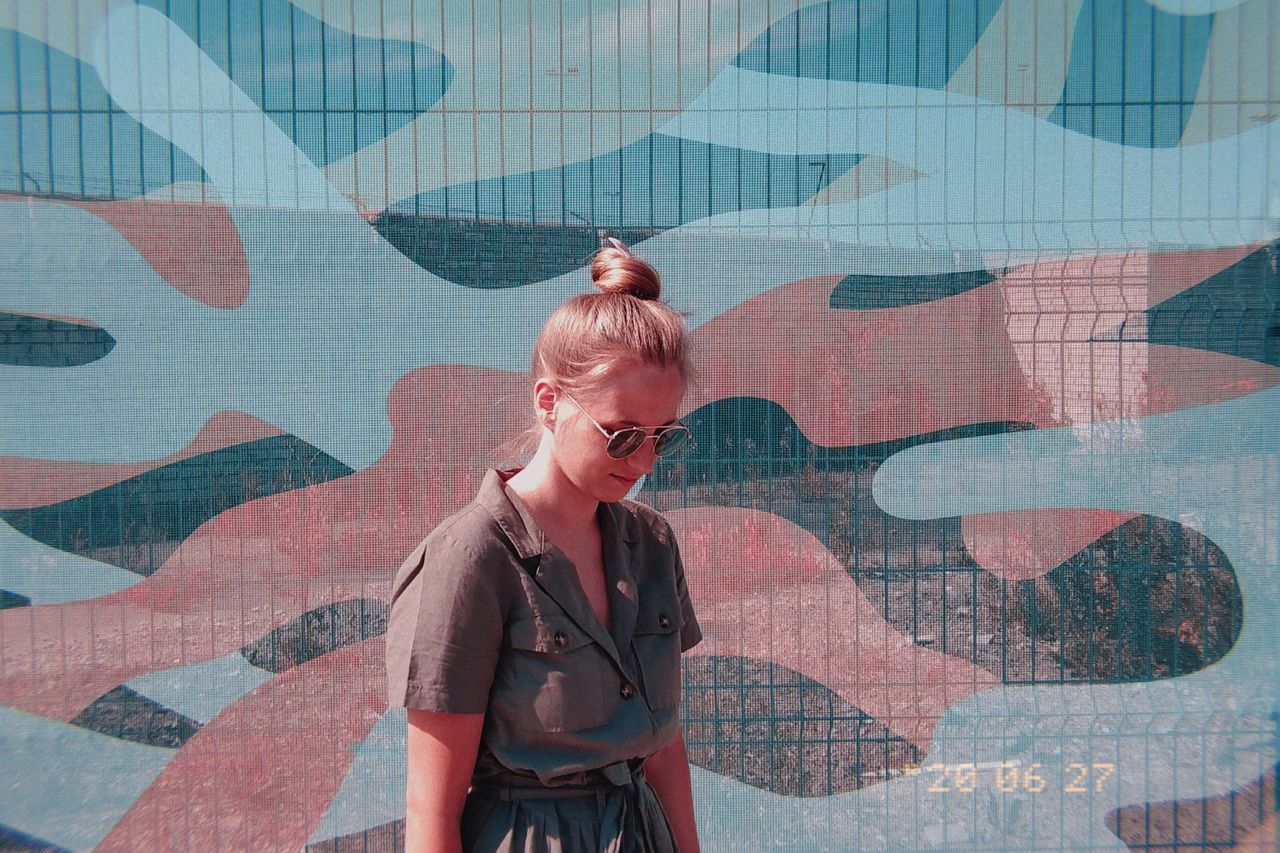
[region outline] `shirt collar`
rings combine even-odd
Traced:
[[[477,494],[477,500],[488,509],[521,558],[526,559],[541,555],[546,551],[545,535],[521,500],[506,489],[505,482],[521,469],[498,470],[492,468],[486,472]],[[635,543],[635,533],[632,528],[630,514],[618,503],[600,503],[601,512],[611,523],[618,538],[627,543]],[[607,540],[611,534],[602,524],[602,536]]]
[[[505,482],[520,469],[500,470],[491,469],[486,472],[476,498],[489,512],[513,546],[522,560],[542,555],[545,550],[545,537],[524,504],[506,489]]]

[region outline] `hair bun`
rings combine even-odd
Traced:
[[[661,280],[656,270],[644,260],[632,254],[623,243],[615,238],[607,238],[608,244],[597,253],[591,264],[591,276],[596,287],[607,294],[627,294],[643,300],[657,300],[661,293]]]

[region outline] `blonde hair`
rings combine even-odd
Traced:
[[[686,382],[692,373],[689,334],[683,315],[661,300],[661,279],[654,267],[631,253],[620,241],[609,237],[608,244],[597,253],[591,265],[591,277],[599,292],[579,295],[566,301],[549,316],[534,346],[531,367],[534,378],[546,376],[568,392],[588,392],[606,382],[620,365],[637,364],[677,368]]]

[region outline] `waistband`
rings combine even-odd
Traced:
[[[600,769],[606,779],[598,784],[546,786],[526,777],[508,776],[474,782],[470,790],[475,794],[505,801],[523,799],[551,799],[606,796],[646,782],[642,765],[633,766],[627,762],[619,762]]]

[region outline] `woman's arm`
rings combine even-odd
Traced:
[[[679,853],[699,853],[700,848],[693,806],[689,765],[682,733],[678,732],[675,738],[661,749],[648,757],[645,763],[645,775],[660,800],[672,830]]]
[[[461,816],[477,755],[484,718],[484,713],[462,714],[436,712],[410,708],[408,712],[405,847],[407,853],[423,851],[443,851],[461,853]]]

